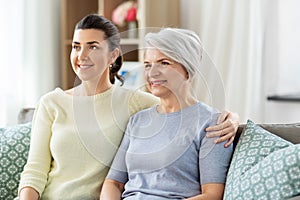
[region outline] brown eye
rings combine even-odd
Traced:
[[[91,50],[95,50],[99,48],[95,45],[91,45],[90,48]]]
[[[72,48],[73,49],[77,51],[81,50],[80,49],[80,46],[76,45],[73,45]]]

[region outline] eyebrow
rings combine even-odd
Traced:
[[[164,60],[167,60],[171,62],[173,61],[171,59],[166,57],[163,57],[157,60],[156,61],[156,62],[160,62]],[[146,60],[146,61],[143,62],[145,63],[150,63],[150,62]]]
[[[92,44],[96,44],[94,43],[99,44],[101,44],[97,41],[91,41],[89,42],[86,43],[90,45]],[[76,44],[80,44],[80,42],[74,41],[71,43]]]
[[[87,44],[92,44],[96,43],[97,44],[101,44],[97,41],[89,41],[91,42],[87,42]]]

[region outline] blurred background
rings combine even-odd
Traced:
[[[35,106],[41,96],[57,87],[67,89],[74,85],[74,76],[69,61],[69,57],[74,26],[77,21],[87,14],[97,12],[114,21],[120,30],[122,38],[121,44],[125,59],[125,65],[121,73],[129,78],[127,87],[139,86],[141,71],[136,69],[141,66],[142,56],[140,50],[143,36],[154,27],[164,27],[168,26],[191,29],[198,33],[203,43],[209,63],[202,68],[202,81],[196,84],[198,95],[201,100],[222,110],[226,109],[239,113],[243,124],[248,118],[258,123],[291,123],[300,121],[300,56],[298,51],[300,47],[300,11],[300,0],[253,0],[249,1],[227,0],[137,0],[133,1],[117,0],[13,0],[7,1],[1,0],[0,15],[2,21],[0,35],[1,40],[0,57],[1,62],[0,91],[0,126],[5,126],[17,123],[18,112],[23,108]],[[122,18],[122,10],[127,15],[136,13],[136,17]]]

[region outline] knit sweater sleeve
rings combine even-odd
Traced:
[[[47,107],[47,104],[44,98],[42,98],[36,107],[33,119],[32,126],[30,148],[27,162],[21,175],[21,178],[19,186],[19,192],[23,188],[28,186],[34,188],[40,195],[44,189],[48,178],[48,173],[50,169],[51,157],[50,148],[51,128],[54,117],[49,111]]]
[[[129,103],[129,111],[131,116],[137,112],[142,110],[153,106],[159,104],[159,98],[156,97],[149,93],[148,93],[141,91],[135,91],[131,97]]]

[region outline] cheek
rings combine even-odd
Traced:
[[[72,63],[73,65],[73,61],[74,63],[77,58],[77,56],[75,52],[73,51],[71,51],[70,56],[70,60]]]
[[[147,82],[148,80],[148,71],[147,71],[144,69],[143,68],[144,72],[144,77]]]
[[[173,71],[175,72],[175,75],[173,75],[179,77],[177,78],[183,81],[187,80],[187,71],[182,69],[180,70]]]
[[[177,89],[181,88],[181,86],[182,86],[186,83],[187,79],[185,78],[183,74],[176,72],[174,72],[169,74],[168,79],[169,87],[176,90]]]
[[[171,70],[169,71],[167,76],[172,80],[178,80],[176,81],[184,79],[184,74],[177,70]]]
[[[105,54],[103,54],[97,53],[99,54],[93,53],[95,54],[91,54],[90,57],[90,58],[94,64],[99,65],[103,65],[107,66],[111,63],[107,63],[109,62],[108,57],[109,59],[109,55]]]

